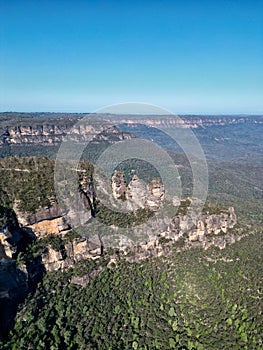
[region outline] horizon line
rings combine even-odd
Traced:
[[[0,111],[0,114],[9,114],[13,113],[30,114],[36,113],[43,114],[65,114],[63,113],[72,114],[87,114],[108,115],[137,115],[135,116],[141,115],[150,116],[154,115],[159,116],[177,116],[175,115],[184,116],[262,116],[263,112],[252,112],[246,113],[242,112],[238,112],[230,113],[232,112],[222,113],[210,113],[206,112],[204,113],[200,112],[194,113],[189,113],[185,112],[181,113],[169,113],[165,114],[149,113],[120,113],[94,112],[90,112],[84,111],[86,112],[58,111]]]

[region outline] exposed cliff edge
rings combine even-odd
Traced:
[[[212,245],[216,246],[222,249],[234,240],[227,234],[235,225],[237,221],[234,208],[230,207],[228,211],[215,214],[205,214],[197,215],[192,212],[185,215],[191,203],[191,198],[180,202],[177,214],[163,232],[159,232],[157,237],[150,236],[148,241],[140,243],[140,247],[124,248],[121,253],[125,258],[133,254],[135,260],[152,255],[162,255],[167,247],[176,246],[180,250],[199,246],[205,249]],[[139,209],[147,210],[154,215],[161,205],[164,198],[164,188],[160,179],[153,179],[146,183],[134,175],[128,183],[126,183],[124,173],[116,170],[112,176],[111,187],[109,195],[128,211],[133,212]],[[56,235],[63,238],[71,229],[66,219],[66,215],[61,211],[55,198],[50,198],[51,206],[39,207],[34,213],[22,211],[17,200],[14,201],[13,210],[16,216],[17,227],[23,228],[39,239],[51,235]],[[41,261],[47,271],[70,267],[80,260],[89,259],[97,259],[103,252],[102,241],[97,244],[92,243],[85,237],[77,237],[64,244],[63,253],[58,251],[48,244],[41,255]],[[85,203],[87,210],[91,212],[91,217],[95,217],[98,209],[100,210],[99,202],[90,172],[83,171],[80,178],[80,197]],[[15,244],[7,241],[11,231],[5,226],[1,230],[0,243],[2,258],[11,259],[16,251]],[[116,225],[115,221],[109,224]],[[107,191],[104,185],[103,190]]]
[[[21,118],[16,120],[4,121],[0,124],[0,146],[5,145],[17,145],[21,144],[26,145],[42,145],[47,146],[60,144],[66,136],[73,142],[84,142],[93,138],[93,143],[98,143],[101,141],[106,141],[112,143],[125,139],[129,139],[133,137],[130,133],[120,131],[117,127],[108,125],[98,121],[95,128],[87,122],[87,125],[76,125],[81,118],[74,118],[66,116],[62,118],[33,119],[27,118]]]
[[[171,224],[166,228],[168,229],[156,237],[151,237],[144,243],[133,247],[129,247],[117,250],[118,256],[131,261],[137,261],[153,256],[159,256],[166,255],[172,249],[179,251],[199,247],[207,249],[211,246],[215,246],[220,249],[224,249],[226,245],[234,243],[238,236],[229,232],[237,223],[236,215],[233,207],[230,207],[228,213],[223,213],[210,215],[208,214],[193,218],[182,215],[176,216]],[[63,258],[61,251],[57,251],[49,245],[42,255],[42,261],[45,266],[46,270],[50,271],[55,270],[60,268],[64,269],[74,265],[76,262],[87,259],[97,259],[101,257],[101,247],[89,241],[89,238],[75,238],[72,241],[65,244],[65,257]],[[116,248],[115,253],[111,256],[111,260],[116,258]]]

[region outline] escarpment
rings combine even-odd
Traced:
[[[187,209],[191,206],[192,199],[188,199],[180,202],[177,214],[170,220],[166,228],[155,237],[149,236],[148,241],[139,241],[139,248],[122,248],[122,255],[127,258],[131,253],[135,255],[134,259],[140,259],[152,255],[161,255],[173,245],[179,248],[188,249],[199,246],[205,249],[212,245],[217,246],[221,249],[225,247],[227,243],[233,242],[233,236],[230,240],[228,233],[236,224],[236,216],[233,207],[229,208],[228,212],[220,212],[216,214],[205,213],[197,215]],[[158,211],[162,205],[165,195],[164,187],[160,179],[154,178],[146,183],[135,174],[126,183],[124,172],[115,171],[111,180],[111,187],[108,191],[109,198],[116,201],[125,209],[127,214],[122,213],[121,220],[118,216],[110,215],[108,221],[103,222],[107,225],[117,225],[121,222],[126,228],[125,220],[129,218],[130,222],[126,225],[136,224],[136,220],[145,220]],[[43,206],[38,200],[35,211],[30,212],[22,208],[20,200],[15,198],[13,202],[13,211],[16,216],[16,225],[18,229],[22,228],[41,241],[41,237],[53,236],[66,237],[72,228],[67,219],[67,212],[59,207],[55,196],[46,196],[50,204]],[[41,254],[41,260],[46,270],[55,270],[61,268],[67,268],[74,265],[77,261],[88,259],[97,259],[103,252],[103,237],[98,237],[96,245],[87,239],[87,237],[79,237],[65,243],[63,252],[48,243]],[[96,218],[98,210],[104,216],[108,213],[101,211],[100,200],[97,196],[92,167],[83,161],[79,175],[79,199],[83,201],[90,218]],[[1,230],[0,243],[2,257],[11,260],[16,251],[15,244],[10,244],[7,238],[10,230],[6,228]],[[105,184],[102,180],[99,185],[104,187],[99,190],[107,192]],[[139,211],[140,215],[128,216],[132,213]],[[178,205],[178,200],[173,199],[174,205]]]
[[[167,255],[171,249],[178,251],[200,247],[207,250],[210,246],[215,246],[222,250],[227,246],[225,245],[234,243],[238,237],[236,234],[229,232],[237,224],[234,208],[230,207],[228,212],[210,215],[206,214],[195,218],[180,214],[175,217],[165,231],[156,236],[151,237],[146,241],[134,246],[115,249],[115,253],[107,253],[107,248],[105,254],[110,256],[111,260],[122,258],[131,261],[138,261],[153,256],[158,256]],[[48,244],[41,254],[41,259],[47,271],[51,271],[59,269],[66,269],[83,260],[90,259],[99,259],[103,256],[101,246],[97,243],[92,242],[86,237],[79,237],[63,243],[63,249],[59,248],[55,248]]]
[[[172,250],[178,251],[200,247],[206,249],[211,246],[216,246],[222,249],[228,244],[233,243],[238,238],[236,234],[231,232],[236,223],[236,217],[233,207],[226,211],[213,214],[205,213],[198,215],[189,215],[188,208],[191,204],[192,199],[186,199],[182,201],[173,197],[174,206],[179,206],[177,213],[164,230],[155,236],[151,236],[146,240],[142,240],[135,246],[125,245],[117,249],[110,249],[104,246],[103,237],[98,236],[96,240],[90,239],[87,233],[82,235],[74,231],[67,219],[67,210],[60,207],[54,191],[54,161],[41,157],[40,158],[6,158],[0,161],[0,173],[2,178],[0,195],[1,199],[0,254],[2,270],[0,278],[10,278],[10,285],[4,283],[1,292],[1,301],[6,300],[15,305],[29,290],[33,290],[46,271],[66,270],[86,260],[93,261],[105,261],[105,266],[111,267],[122,259],[134,262],[153,256],[166,256]],[[144,181],[134,173],[127,182],[124,172],[114,171],[108,188],[103,178],[94,179],[94,167],[86,161],[81,161],[77,172],[79,199],[84,204],[89,218],[94,220],[98,214],[108,215],[109,220],[104,223],[113,227],[122,224],[126,227],[133,226],[137,220],[147,223],[148,218],[154,216],[163,205],[165,194],[165,189],[160,179],[156,178]],[[72,278],[72,283],[85,285],[101,271],[96,269],[85,276]],[[113,212],[109,213],[101,210],[100,193],[106,194],[112,205]],[[125,210],[119,218],[114,211],[117,204]],[[21,295],[16,285],[23,282],[23,292]]]
[[[53,145],[59,145],[67,136],[67,140],[74,142],[86,142],[92,140],[93,143],[98,143],[102,141],[106,141],[112,143],[122,140],[129,139],[133,137],[130,133],[120,131],[116,126],[108,124],[102,121],[95,123],[95,120],[90,119],[90,122],[86,122],[80,123],[81,117],[74,117],[65,116],[62,118],[40,118],[39,120],[27,118],[7,121],[0,123],[0,147],[4,145],[42,145],[46,146]]]

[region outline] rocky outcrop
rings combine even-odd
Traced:
[[[46,270],[49,271],[57,270],[64,267],[64,259],[61,252],[54,249],[49,245],[46,248],[44,253],[42,253],[41,258],[42,258],[42,262],[44,265]]]
[[[127,203],[128,210],[135,210],[139,208],[145,208],[146,202],[147,189],[146,185],[143,181],[139,179],[137,175],[134,175],[129,183],[127,187],[126,194],[126,198],[128,201],[128,205]]]
[[[221,233],[226,233],[228,229],[233,228],[237,221],[236,215],[233,207],[230,207],[228,213],[212,214],[204,214],[200,216],[190,215],[192,216],[180,215],[175,217],[170,224],[165,232],[161,233],[162,237],[167,237],[175,241],[176,241],[186,233],[188,233],[188,237],[189,241],[204,241],[206,236],[213,235],[217,235]]]
[[[45,250],[41,255],[42,262],[44,266],[47,271],[52,271],[60,269],[65,269],[71,267],[76,263],[83,260],[90,259],[97,260],[101,255],[101,247],[91,242],[86,238],[77,238],[72,241],[67,242],[65,245],[65,250],[63,251],[59,250],[55,250],[51,245],[48,245]]]
[[[122,207],[130,211],[139,209],[140,208],[146,208],[150,210],[154,211],[158,210],[164,197],[164,187],[160,179],[153,179],[147,184],[143,181],[136,175],[133,176],[130,182],[126,185],[124,174],[122,171],[115,171],[112,177],[112,192],[115,199],[123,199]]]
[[[115,199],[126,199],[127,184],[126,184],[124,176],[124,173],[116,170],[115,169],[114,174],[112,177],[112,189],[113,195]]]
[[[55,219],[44,220],[28,226],[30,228],[31,228],[36,235],[37,236],[54,234],[58,234],[63,233],[69,229],[69,225],[66,222],[65,218],[63,217],[53,218]]]
[[[82,276],[73,276],[70,281],[71,283],[82,286],[83,287],[87,286],[87,285],[90,281],[96,277],[103,271],[103,267],[99,267],[93,270],[88,274],[86,274]]]
[[[0,215],[1,216],[2,214],[1,221],[2,225],[0,227],[0,260],[3,259],[5,260],[12,259],[13,255],[14,254],[15,254],[17,249],[17,245],[21,240],[23,238],[22,231],[19,226],[14,212],[10,208],[6,208],[6,210],[4,214],[8,213],[8,215],[3,215],[3,211]],[[3,221],[5,222],[3,225]]]
[[[147,190],[146,205],[145,203],[146,208],[150,209],[150,210],[154,211],[158,210],[164,198],[164,187],[160,179],[152,179],[147,185]]]
[[[68,259],[72,259],[74,263],[83,260],[90,258],[92,259],[96,259],[100,256],[101,252],[101,247],[91,242],[86,238],[77,238],[70,242],[65,245],[67,257]]]

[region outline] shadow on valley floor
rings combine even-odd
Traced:
[[[31,244],[36,238],[32,230],[26,229],[28,230],[21,229],[19,233],[21,238],[17,243],[15,252],[12,256],[12,258],[4,258],[1,255],[0,266],[0,339],[5,340],[10,330],[14,327],[16,315],[20,304],[24,302],[25,299],[31,292],[33,295],[39,282],[41,282],[46,271],[40,256],[35,257],[31,256],[29,260],[25,261],[19,261],[19,256],[25,252],[29,244]],[[12,243],[12,236],[8,240],[11,245]]]

